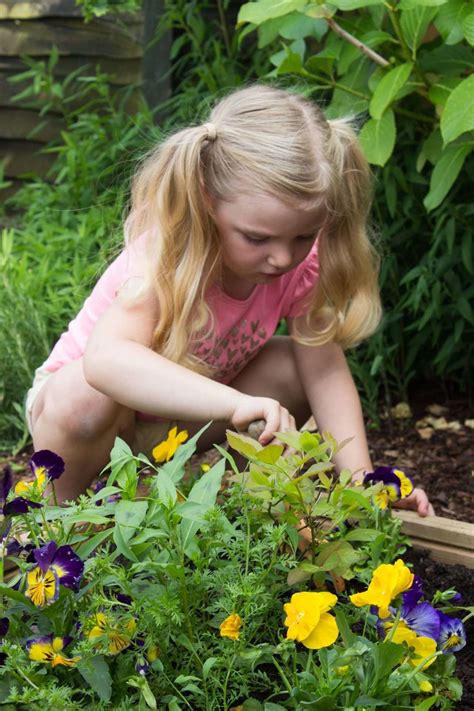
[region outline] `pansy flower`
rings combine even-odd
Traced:
[[[375,503],[379,508],[384,509],[391,503],[405,498],[412,493],[414,487],[411,478],[406,475],[403,471],[391,467],[383,466],[377,468],[372,472],[365,475],[363,483],[369,485],[383,483],[382,488],[373,497]]]
[[[49,450],[40,450],[34,453],[29,462],[29,466],[35,477],[34,481],[29,482],[22,480],[15,485],[15,494],[20,494],[29,492],[36,486],[41,492],[45,487],[47,481],[52,481],[60,477],[66,468],[63,460],[60,456]]]
[[[453,618],[438,610],[438,614],[440,618],[440,628],[438,640],[439,647],[445,654],[458,651],[466,645],[466,636],[464,627],[462,621],[457,618]]]
[[[72,637],[67,636],[63,637],[54,637],[52,633],[49,635],[27,640],[26,645],[29,652],[29,658],[34,661],[49,663],[53,667],[60,665],[71,667],[75,665],[80,658],[79,656],[72,658],[68,658],[60,653],[72,642]]]
[[[188,432],[184,430],[178,433],[175,425],[169,432],[166,440],[157,445],[152,451],[152,455],[157,463],[168,461],[173,457],[178,447],[188,439]]]
[[[393,643],[400,644],[405,643],[412,651],[410,662],[412,666],[417,667],[425,660],[435,654],[437,646],[436,641],[429,637],[417,635],[414,631],[409,629],[403,622],[399,622],[391,639]],[[434,662],[435,656],[420,668],[424,670]]]
[[[383,564],[377,567],[374,571],[368,589],[364,592],[351,595],[349,600],[357,607],[361,607],[367,605],[378,607],[378,613],[381,618],[386,618],[390,616],[389,607],[390,603],[403,592],[409,590],[413,584],[414,575],[400,558],[393,564]]]
[[[43,546],[34,550],[33,555],[37,565],[27,573],[27,586],[25,594],[30,598],[35,606],[42,607],[55,601],[58,597],[60,584],[74,590],[78,588],[84,569],[84,563],[69,545],[58,547],[55,541],[51,541]]]
[[[136,622],[134,618],[130,617],[121,624],[104,613],[99,611],[94,614],[93,619],[94,625],[88,633],[89,640],[102,637],[107,639],[109,643],[109,653],[115,655],[122,651],[130,645],[132,636],[136,628]]]
[[[40,508],[42,505],[19,496],[7,502],[7,498],[12,486],[12,475],[11,468],[7,465],[3,470],[0,482],[0,541],[6,537],[10,529],[11,522],[10,520],[12,516],[27,513],[29,509],[36,508]]]
[[[293,639],[299,641],[306,647],[310,649],[319,649],[329,646],[335,642],[338,636],[339,632],[336,620],[328,611],[337,603],[337,596],[328,592],[300,592],[292,595],[290,602],[283,605],[287,616],[284,623],[288,628],[287,633],[287,639]]]
[[[234,613],[229,616],[221,623],[220,628],[220,635],[223,637],[227,637],[235,641],[239,639],[240,633],[240,629],[242,625],[242,620],[238,614]]]

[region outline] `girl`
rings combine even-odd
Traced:
[[[298,428],[312,411],[320,430],[329,430],[337,440],[354,438],[337,456],[336,465],[360,473],[372,470],[359,400],[343,351],[372,333],[380,320],[376,259],[365,229],[370,195],[370,171],[347,120],[328,121],[316,105],[301,96],[267,86],[257,85],[234,92],[216,104],[207,123],[179,131],[150,153],[133,182],[131,211],[125,225],[126,248],[104,273],[81,310],[38,371],[26,401],[27,416],[36,449],[48,448],[63,456],[67,472],[56,482],[61,499],[72,499],[82,492],[106,463],[117,434],[143,453],[164,438],[172,424],[193,433],[209,420],[214,421],[199,442],[203,449],[222,439],[228,425],[244,431],[252,420],[263,419],[267,423],[259,442],[267,444],[275,432]],[[408,503],[422,515],[431,512],[426,494],[417,489]],[[272,336],[281,318],[286,318],[290,336]]]

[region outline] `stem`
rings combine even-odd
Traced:
[[[236,656],[237,655],[233,654],[229,665],[224,683],[223,690],[223,703],[224,711],[226,711],[228,707],[227,706],[227,688],[230,675]]]
[[[285,686],[289,694],[291,694],[292,688],[283,670],[279,664],[276,660],[274,656],[273,657],[273,662],[278,671]]]
[[[325,18],[327,23],[332,30],[348,42],[357,48],[376,63],[384,67],[390,64],[386,59],[371,49],[366,45],[341,27],[331,18]]]
[[[400,608],[397,612],[393,625],[390,631],[388,636],[385,639],[385,641],[391,641],[394,635],[394,634],[399,622],[401,614],[401,610]]]
[[[245,576],[249,575],[248,574],[249,563],[250,551],[250,522],[248,512],[246,509],[246,531],[247,539],[246,543],[245,560]],[[273,556],[272,559],[273,561]]]
[[[220,23],[223,36],[224,42],[228,56],[231,58],[231,46],[229,37],[227,24],[224,11],[221,0],[217,0],[217,5]]]
[[[26,682],[36,690],[39,690],[39,688],[36,684],[35,686],[34,682],[18,667],[17,666],[16,671]]]
[[[389,14],[392,25],[396,35],[401,47],[404,58],[410,63],[412,62],[412,55],[403,35],[398,19],[397,14],[397,8],[393,6],[388,3],[385,3]]]
[[[305,670],[307,674],[308,674],[312,663],[313,651],[314,650],[310,649],[308,655],[308,657]]]

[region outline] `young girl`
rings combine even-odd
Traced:
[[[67,471],[56,484],[61,499],[72,499],[83,491],[108,460],[116,435],[124,438],[134,450],[149,453],[173,424],[194,434],[205,422],[214,421],[199,442],[202,449],[223,440],[226,427],[245,430],[252,421],[262,419],[267,423],[259,442],[267,444],[275,432],[298,428],[312,412],[321,431],[328,429],[337,440],[354,438],[337,456],[336,465],[360,473],[372,471],[359,400],[343,351],[374,332],[381,314],[377,282],[377,261],[365,230],[371,190],[369,169],[348,120],[329,120],[309,99],[267,86],[257,85],[236,91],[217,103],[206,123],[179,131],[150,153],[134,180],[130,213],[125,225],[126,248],[103,274],[82,309],[37,372],[25,406],[35,449],[49,448],[64,457]],[[423,516],[432,511],[424,491],[416,490],[406,501]],[[273,336],[281,318],[286,319],[290,336]]]

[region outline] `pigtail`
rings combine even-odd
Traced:
[[[209,369],[193,355],[189,347],[191,334],[207,335],[212,325],[212,316],[204,297],[215,274],[220,252],[215,227],[206,208],[206,199],[203,187],[202,151],[209,148],[211,139],[209,127],[205,125],[182,130],[172,135],[147,158],[136,177],[132,190],[132,209],[127,224],[130,241],[144,232],[148,233],[147,248],[150,279],[160,307],[151,347],[160,354],[193,370],[207,374]]]
[[[318,323],[317,340],[322,343],[331,340],[337,341],[344,347],[353,346],[373,333],[381,319],[381,307],[378,286],[378,258],[367,232],[367,220],[372,194],[371,176],[369,167],[349,121],[345,119],[327,121],[325,155],[332,168],[332,184],[328,196],[328,219],[319,239],[320,278],[312,309],[308,315],[309,320]]]

